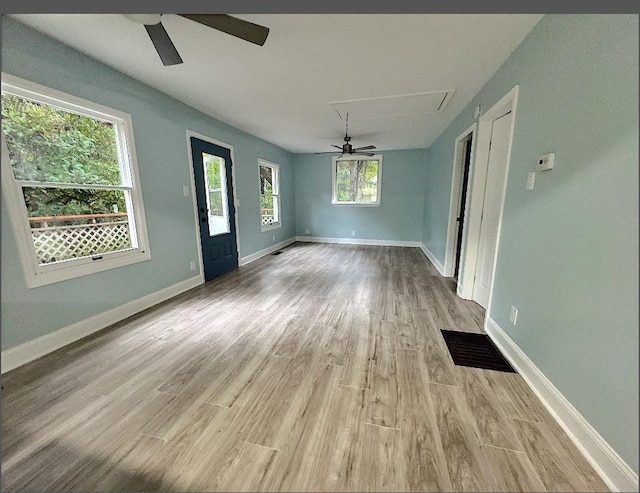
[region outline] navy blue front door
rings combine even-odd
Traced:
[[[238,267],[238,257],[236,240],[235,217],[235,207],[233,199],[232,162],[229,149],[196,138],[191,136],[191,144],[198,211],[198,217],[203,258],[205,282]]]

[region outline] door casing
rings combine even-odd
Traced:
[[[491,276],[491,285],[486,313],[487,317],[490,311],[493,294],[493,284],[499,251],[500,239],[505,199],[513,140],[513,135],[517,114],[517,106],[519,87],[517,84],[504,96],[478,119],[477,131],[474,135],[475,142],[475,154],[472,158],[472,163],[470,181],[471,187],[468,199],[468,217],[464,226],[463,237],[462,257],[457,287],[457,295],[464,299],[472,299],[478,258],[478,251],[488,164],[493,121],[511,110],[512,118],[507,155],[507,162],[500,201],[497,237]]]
[[[191,186],[191,193],[194,217],[195,234],[197,247],[198,258],[199,274],[202,283],[204,283],[204,269],[201,239],[195,180],[193,165],[193,158],[191,146],[191,136],[203,141],[228,149],[231,155],[232,167],[232,193],[234,205],[234,215],[236,244],[238,260],[240,263],[240,243],[238,217],[238,206],[236,178],[234,150],[232,145],[187,129],[186,132],[186,138],[188,155]]]

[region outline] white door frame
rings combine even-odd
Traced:
[[[478,259],[478,251],[488,164],[493,121],[511,110],[512,118],[507,155],[507,162],[502,190],[496,242],[487,310],[487,315],[491,306],[493,290],[493,283],[498,255],[504,205],[516,116],[519,87],[517,84],[504,96],[479,118],[476,135],[475,153],[470,176],[471,183],[468,220],[465,225],[463,249],[457,288],[457,295],[464,299],[472,299],[475,280],[475,275]]]
[[[466,141],[471,135],[472,137],[470,160],[473,160],[476,142],[475,134],[477,129],[477,125],[475,122],[455,139],[453,164],[452,183],[450,201],[449,216],[446,240],[446,247],[444,269],[444,277],[453,277],[455,270],[455,260],[457,240],[456,234],[458,229],[457,220],[460,208],[460,196],[462,185],[462,180],[465,162],[465,155],[464,150]],[[465,214],[468,214],[468,209],[470,197],[470,193],[467,193],[465,203]],[[466,222],[464,220],[462,234],[464,244],[465,233],[467,228]],[[461,249],[461,254],[460,265],[462,265],[462,259],[464,255],[464,249]],[[467,190],[470,190],[470,181],[467,182]]]
[[[195,231],[197,243],[199,266],[199,275],[204,283],[204,270],[200,229],[195,180],[193,165],[193,158],[191,146],[191,136],[203,141],[228,149],[230,153],[232,164],[232,192],[234,207],[234,215],[236,244],[238,260],[240,263],[240,242],[238,218],[238,206],[236,176],[236,165],[233,146],[221,141],[187,129],[186,131],[188,156],[189,160],[189,167],[191,182],[191,191],[195,225]]]

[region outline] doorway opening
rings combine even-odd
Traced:
[[[456,240],[456,249],[454,265],[454,278],[457,282],[460,266],[462,243],[462,236],[464,225],[465,210],[469,175],[471,163],[471,151],[473,140],[472,133],[464,142],[464,149],[463,172],[462,181],[460,189],[460,194],[458,214],[456,219],[457,223]]]
[[[444,268],[444,276],[452,278],[457,282],[464,259],[464,246],[466,226],[468,221],[470,181],[472,173],[472,163],[475,146],[475,136],[478,126],[474,124],[456,138],[454,146],[454,159],[448,224]]]

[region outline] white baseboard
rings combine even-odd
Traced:
[[[324,243],[351,244],[359,245],[382,246],[414,247],[419,247],[421,242],[413,241],[387,240],[368,239],[346,238],[318,237],[306,236],[296,236],[295,240],[301,242]]]
[[[421,249],[426,256],[434,266],[440,274],[444,277],[446,277],[444,273],[444,267],[442,264],[428,248],[421,242],[419,245]]]
[[[493,319],[487,317],[485,323],[485,330],[492,340],[536,394],[589,462],[594,468],[612,491],[638,491],[638,475],[631,468],[602,437],[516,344]]]
[[[239,265],[242,266],[259,259],[291,244],[296,241],[296,237],[292,237],[288,239],[283,241],[244,257],[239,258]]]
[[[145,296],[70,325],[17,346],[1,352],[1,373],[3,374],[69,344],[164,301],[204,283],[202,276],[195,276]]]

